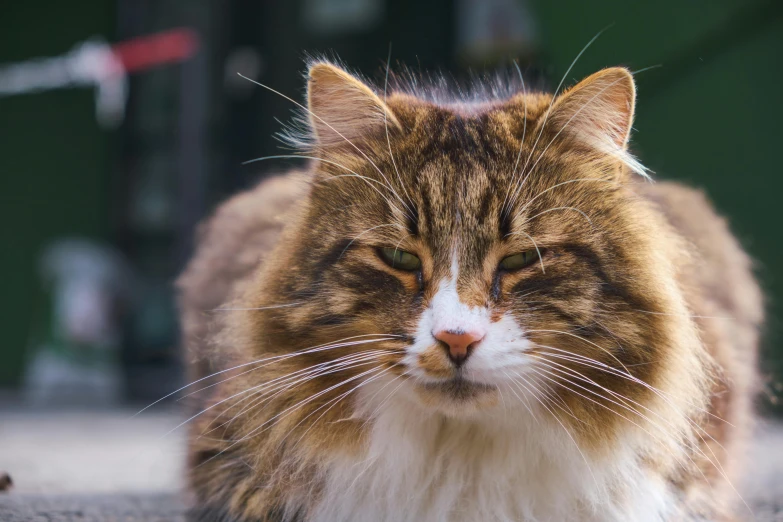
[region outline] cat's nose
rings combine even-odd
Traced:
[[[484,332],[476,330],[471,331],[459,330],[441,330],[433,333],[433,336],[439,341],[446,350],[449,357],[457,366],[461,366],[472,352],[475,347],[485,336]]]

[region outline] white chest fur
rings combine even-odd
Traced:
[[[333,462],[328,471],[326,491],[312,518],[319,522],[397,522],[420,521],[451,522],[496,521],[555,522],[586,521],[605,522],[624,521],[655,522],[667,519],[672,513],[672,498],[664,484],[639,466],[629,444],[601,460],[591,459],[578,450],[573,440],[555,421],[539,417],[537,421],[525,412],[498,411],[475,420],[452,419],[426,412],[407,399],[399,399],[387,403],[374,422],[368,455],[362,460],[343,459]]]

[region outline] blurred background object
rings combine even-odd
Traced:
[[[58,240],[46,248],[39,264],[39,273],[46,301],[39,309],[41,316],[34,318],[25,381],[26,396],[30,404],[47,406],[78,405],[110,405],[119,403],[122,397],[123,380],[119,366],[119,349],[123,331],[122,326],[127,311],[133,304],[134,278],[121,255],[112,249],[88,240],[71,238]]]
[[[781,182],[780,152],[783,99],[777,95],[783,82],[783,3],[776,0],[601,2],[525,0],[189,0],[185,2],[142,0],[86,0],[76,3],[30,0],[5,4],[0,11],[0,261],[3,303],[0,318],[0,386],[14,397],[24,382],[40,392],[51,351],[53,324],[78,325],[56,340],[73,352],[80,335],[112,355],[96,382],[107,378],[106,397],[148,403],[179,387],[182,380],[172,282],[192,251],[194,225],[227,196],[292,163],[241,165],[247,160],[280,152],[274,135],[291,115],[292,104],[238,76],[238,72],[299,100],[303,97],[305,56],[338,56],[347,66],[381,82],[391,44],[393,68],[399,61],[415,71],[441,71],[458,81],[499,70],[513,71],[517,60],[530,86],[554,88],[582,47],[600,30],[610,26],[580,59],[565,81],[567,85],[602,67],[620,64],[635,70],[661,65],[638,75],[639,104],[633,148],[660,178],[679,179],[705,189],[755,258],[771,301],[763,364],[764,376],[779,380],[783,370],[780,318],[783,293],[783,252],[778,217]],[[71,262],[94,273],[71,288],[60,266]],[[38,269],[40,259],[48,259],[45,277]],[[73,259],[63,260],[63,248],[70,248]],[[58,309],[59,302],[81,302]],[[83,238],[78,244],[61,240]]]

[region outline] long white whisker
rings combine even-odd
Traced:
[[[526,159],[525,165],[523,167],[521,176],[527,172],[525,177],[520,184],[516,187],[512,197],[512,205],[529,176],[532,169],[528,172],[527,167],[542,135],[553,105],[569,73],[583,54],[608,27],[599,31],[582,49],[577,55],[568,68],[561,79],[556,89],[553,94],[546,112],[537,137]]]
[[[231,444],[214,455],[200,463],[198,467],[202,466],[217,458],[234,447],[238,444],[250,438],[259,431],[266,431],[264,427],[278,418],[292,410],[300,407],[310,402],[320,396],[334,389],[363,376],[369,373],[380,371],[377,366],[358,375],[342,381],[341,382],[311,396],[299,402],[276,415],[259,426],[246,435],[241,438],[231,442]]]
[[[593,178],[578,178],[558,183],[548,188],[543,190],[536,195],[525,203],[522,208],[518,211],[516,215],[520,215],[536,200],[540,197],[549,192],[557,188],[567,184],[579,182],[591,182],[608,183],[612,184],[617,183],[613,180]]]
[[[388,180],[385,175],[381,170],[369,157],[369,156],[351,141],[322,118],[300,103],[272,88],[245,76],[238,72],[239,76],[247,80],[280,96],[301,108],[316,118],[339,136],[349,144],[370,163],[383,178],[387,186],[397,198],[404,205],[406,204],[397,193],[390,185]]]
[[[388,125],[388,115],[386,110],[384,110],[384,124],[389,154],[391,160],[398,180],[404,192],[407,199],[412,202],[410,195],[402,179],[393,154],[391,146]],[[391,45],[390,43],[384,84],[384,96],[383,100],[385,105],[387,101],[387,91],[390,68],[391,52]],[[413,213],[413,210],[407,204],[406,207],[409,212]]]
[[[665,429],[637,410],[578,384],[570,380],[566,379],[564,381],[585,391],[631,412],[637,415],[662,432],[666,433]],[[571,389],[572,392],[587,400],[599,405],[616,414],[653,437],[656,437],[647,430],[626,417],[603,404],[583,395],[575,390]],[[637,402],[620,395],[596,383],[596,382],[569,368],[564,366],[567,369],[578,376],[578,378],[611,394],[638,405]],[[553,361],[547,362],[539,359],[538,363],[547,366],[556,374],[543,369],[539,369],[531,368],[531,371],[543,371],[552,376],[563,379],[563,376],[574,376],[549,364]],[[564,385],[556,379],[549,379],[555,383],[562,386]]]
[[[260,431],[266,426],[290,412],[301,407],[308,403],[325,394],[348,383],[360,378],[367,374],[381,370],[378,366],[376,366],[368,370],[359,374],[344,380],[312,395],[306,399],[304,399],[289,407],[272,417],[243,437],[236,442],[240,442],[248,439]]]
[[[222,370],[200,378],[188,384],[183,386],[164,396],[138,411],[131,418],[135,417],[164,400],[198,383],[224,373],[232,371],[239,368],[245,367],[267,361],[287,357],[308,353],[313,353],[308,350],[314,350],[318,348],[331,349],[330,342],[323,345],[307,348],[294,353],[270,357],[241,364]],[[333,342],[337,343],[351,339],[374,336],[386,336],[392,338],[397,338],[401,336],[386,334],[363,334],[361,335],[347,337]]]
[[[590,379],[574,369],[554,361],[549,357],[554,357],[574,362],[578,362],[566,357],[559,357],[558,354],[547,353],[546,356],[540,354],[531,356],[548,365],[554,365],[566,371],[576,375],[580,379],[593,385],[619,398],[624,401],[627,401],[643,409],[661,420],[671,427],[676,429],[676,426],[670,421],[666,419],[656,412],[645,406],[633,400],[603,386]],[[702,438],[701,432],[723,449],[725,450],[721,444],[711,436],[705,430],[686,415],[673,408],[691,427],[697,430],[696,434],[706,446],[706,441]],[[601,368],[597,368],[591,364],[586,366],[603,371],[605,371]],[[717,460],[717,456],[713,453],[713,457]]]
[[[366,426],[378,413],[382,408],[401,387],[405,384],[406,380],[404,378],[381,403],[376,408],[366,419],[362,426]],[[387,386],[397,380],[405,377],[411,374],[411,370],[406,370],[399,375],[394,379],[385,385],[372,396],[371,400],[382,390]]]
[[[598,482],[586,457],[570,432],[558,417],[540,398],[533,394],[532,397],[538,401],[551,415],[554,419],[563,429],[576,448],[583,460],[596,485],[598,485]],[[524,378],[516,372],[512,371],[520,380]]]
[[[501,207],[503,215],[505,216],[508,209],[506,207],[511,188],[516,184],[516,179],[517,169],[519,165],[524,147],[524,142],[526,133],[527,121],[527,96],[525,84],[521,70],[517,61],[515,59],[514,64],[518,72],[523,91],[524,112],[523,129],[523,134],[520,142],[520,146],[514,168],[512,172],[511,183],[508,184],[502,207]]]
[[[259,311],[264,310],[284,308],[296,306],[305,303],[303,302],[293,302],[295,303],[290,303],[275,305],[265,306],[261,307],[245,308],[215,308],[207,311],[211,312],[214,311]]]
[[[231,370],[250,365],[259,364],[258,366],[198,389],[185,395],[177,400],[181,400],[207,389],[249,373],[278,362],[299,356],[309,354],[340,348],[390,340],[394,340],[394,337],[350,342],[346,343],[337,343],[325,345],[302,351],[267,358],[236,366],[228,370],[224,370],[198,380],[168,395],[157,402],[203,380]]]
[[[277,159],[305,159],[322,162],[331,165],[336,166],[350,173],[352,175],[334,175],[320,182],[347,177],[355,177],[364,181],[384,199],[390,207],[399,210],[397,206],[384,194],[376,187],[372,183],[377,184],[393,193],[400,199],[392,187],[385,183],[359,174],[340,163],[315,156],[300,154],[290,154],[286,155],[276,155],[261,157],[246,161],[242,163],[244,165],[256,162]],[[404,201],[400,201],[405,205]]]
[[[405,230],[403,226],[397,223],[390,223],[386,224],[383,224],[372,227],[364,231],[358,235],[353,238],[346,246],[342,251],[338,259],[341,258],[351,245],[358,239],[365,234],[370,232],[379,228],[388,227],[396,227]]]
[[[330,373],[334,370],[340,370],[353,363],[374,359],[378,356],[398,352],[394,350],[371,350],[348,354],[338,358],[314,364],[275,378],[252,387],[255,391],[229,406],[223,413],[235,407],[244,401],[251,398],[278,390],[285,391],[290,389],[299,384]]]
[[[575,370],[566,366],[557,363],[549,358],[554,357],[569,361],[578,363],[602,371],[606,370],[597,366],[557,354],[547,353],[546,356],[540,355],[534,355],[538,360],[547,359],[549,365],[553,364],[566,369],[570,372],[575,373],[584,380],[614,395],[631,402],[654,415],[673,427],[675,426],[669,421],[665,419],[655,412],[633,400],[623,396],[594,382]],[[667,399],[656,393],[669,406],[679,415],[683,418],[690,427],[695,430],[695,434],[707,448],[712,455],[714,461],[700,450],[697,450],[717,469],[723,473],[723,469],[717,456],[704,438],[705,436],[725,451],[724,447],[702,427],[693,420],[683,413]],[[621,372],[606,372],[626,378]],[[631,378],[630,381],[646,384],[635,378]],[[650,386],[645,386],[653,391],[654,388]],[[646,419],[653,424],[650,420]]]
[[[566,122],[555,135],[541,152],[529,171],[528,175],[533,172],[535,168],[543,157],[546,152],[561,134],[581,111],[600,96],[605,91],[619,82],[624,80],[622,78],[612,82],[596,93],[576,111],[574,113]]]
[[[369,364],[375,364],[376,359],[381,355],[395,352],[382,350],[366,352],[355,354],[317,365],[316,369],[310,369],[302,374],[295,376],[293,381],[276,383],[271,389],[267,390],[262,389],[244,398],[240,402],[261,394],[242,410],[229,420],[207,432],[207,434],[232,422],[243,414],[262,403],[267,402],[297,386],[323,376]]]
[[[526,397],[524,391],[523,393],[524,401],[516,392],[513,388],[509,387],[509,390],[516,396],[531,415],[537,424],[538,420],[533,412]],[[508,380],[513,382],[513,379],[506,371],[502,370],[500,371],[505,375]]]
[[[309,417],[325,407],[328,406],[312,423],[310,427],[301,435],[294,445],[298,445],[305,436],[318,422],[324,416],[345,397],[354,392],[361,387],[381,377],[392,370],[389,368],[385,369],[366,380],[361,382],[342,394],[320,406],[312,412],[299,421],[289,432],[290,433]],[[286,439],[284,436],[282,440]]]
[[[683,412],[679,411],[672,401],[668,394],[631,374],[585,356],[550,346],[543,345],[536,343],[538,346],[564,353],[558,357],[594,367],[616,375],[641,385],[647,388],[665,401],[681,415],[687,417]],[[714,414],[695,405],[690,405],[700,412],[710,416],[733,427],[734,425]],[[559,355],[548,353],[553,356]]]
[[[619,403],[603,395],[588,389],[570,380],[565,379],[566,382],[596,396],[608,401],[627,410],[643,419],[651,425],[665,434],[666,430],[661,426],[634,408]],[[583,395],[563,384],[562,375],[559,376],[561,380],[548,378],[542,375],[546,379],[575,393],[581,397],[600,406],[617,415],[645,432],[656,440],[660,440],[658,437],[621,414],[603,404]],[[704,445],[708,448],[714,459],[710,458],[704,451],[694,445],[690,448],[710,463],[729,483],[733,487],[718,458],[700,434],[697,432],[696,434]],[[667,424],[671,425],[671,423],[654,412],[634,401],[601,386],[592,380],[567,367],[569,371],[579,374],[582,380],[606,391],[622,400],[631,402],[638,405],[654,414]],[[709,480],[708,479],[686,452],[684,455],[696,468],[705,480]],[[553,370],[559,373],[569,374],[546,364]],[[539,373],[536,369],[531,368],[534,372]]]
[[[566,335],[580,340],[589,344],[590,345],[595,347],[602,351],[611,357],[630,375],[632,375],[628,369],[616,356],[606,349],[597,344],[582,337],[573,333],[555,330],[537,329],[535,330],[528,330],[528,333],[553,333],[557,334]]]
[[[691,428],[695,430],[695,434],[707,448],[712,455],[714,461],[700,450],[698,450],[705,458],[709,462],[721,472],[724,471],[717,456],[704,438],[705,436],[722,449],[726,451],[722,445],[702,427],[687,415],[682,412],[660,391],[637,378],[631,376],[627,376],[620,371],[588,358],[584,358],[596,364],[589,364],[574,358],[548,352],[544,358],[549,359],[549,363],[558,365],[580,375],[579,373],[572,369],[557,363],[548,358],[553,357],[577,363],[612,374],[617,375],[624,378],[643,385],[654,393],[659,397],[679,415]],[[623,397],[610,390],[606,391],[630,401],[648,411],[654,414],[669,424],[672,424],[648,408],[625,397]],[[710,413],[705,410],[698,408],[703,413]],[[554,350],[563,351],[552,347],[546,347]],[[543,357],[539,354],[538,358]],[[719,417],[712,415],[721,420]],[[596,366],[597,364],[603,367]],[[609,369],[614,371],[607,371]],[[597,386],[602,387],[594,383]]]
[[[592,227],[594,227],[593,223],[586,213],[576,208],[572,207],[562,206],[564,207],[555,207],[539,213],[527,219],[519,225],[522,226],[542,215],[546,214],[550,212],[561,210],[571,210],[575,211],[579,213],[589,222]]]
[[[198,413],[190,417],[172,429],[164,435],[164,437],[170,434],[174,431],[191,421],[207,412],[216,407],[238,396],[246,394],[251,392],[259,386],[256,386],[240,392],[234,394],[215,403],[204,409]]]

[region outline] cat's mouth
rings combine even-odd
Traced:
[[[489,392],[494,392],[497,388],[492,385],[466,379],[460,375],[444,381],[430,382],[424,384],[423,387],[429,391],[436,392],[449,396],[454,400],[469,400],[474,399]]]
[[[417,394],[419,398],[426,406],[451,416],[461,416],[473,414],[484,409],[494,407],[498,402],[498,391],[496,386],[466,379],[460,375],[446,380],[422,383],[417,385]]]

